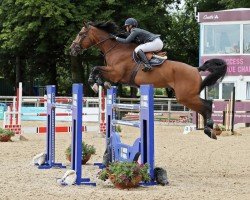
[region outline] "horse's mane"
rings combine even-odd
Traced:
[[[90,22],[89,24],[97,28],[105,31],[112,34],[117,34],[119,32],[119,28],[118,27],[114,22],[108,21],[106,22]]]

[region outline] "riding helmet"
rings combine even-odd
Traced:
[[[132,18],[128,18],[125,22],[124,26],[132,25],[133,27],[137,27],[138,25],[138,23],[136,19]]]

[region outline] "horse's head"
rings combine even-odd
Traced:
[[[90,23],[90,25],[85,23],[83,27],[75,39],[70,47],[71,51],[71,55],[76,56],[80,53],[81,49],[86,49],[92,46],[96,45],[100,45],[109,39],[113,38],[108,34],[116,34],[117,32],[118,27],[112,22],[102,22],[100,23]]]
[[[92,45],[92,41],[89,36],[90,26],[88,24],[84,23],[84,25],[81,30],[77,35],[75,39],[71,45],[70,47],[71,53],[71,55],[76,56],[80,53],[81,49],[85,49],[91,46]]]

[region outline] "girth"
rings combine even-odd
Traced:
[[[141,67],[142,69],[143,64],[139,63],[138,65],[137,62],[131,73],[130,79],[128,85],[132,87],[138,87],[140,86],[135,83],[135,78],[137,74],[140,69]]]

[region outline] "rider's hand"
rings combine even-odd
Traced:
[[[115,39],[119,38],[118,37],[112,34],[110,34],[110,38]]]

